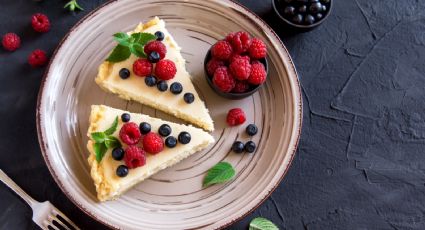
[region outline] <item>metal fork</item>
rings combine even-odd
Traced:
[[[72,230],[79,230],[79,228],[68,218],[48,201],[42,202],[42,203],[35,200],[26,193],[10,178],[0,169],[0,180],[5,184],[25,201],[26,201],[33,211],[33,215],[32,219],[40,228],[48,230],[57,230],[61,229]]]

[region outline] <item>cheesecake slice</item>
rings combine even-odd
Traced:
[[[115,63],[106,61],[101,64],[98,71],[98,75],[95,80],[98,85],[103,89],[109,92],[116,94],[126,100],[133,100],[143,104],[165,112],[198,126],[208,131],[214,131],[213,121],[210,116],[208,110],[196,91],[192,83],[190,74],[186,71],[185,64],[185,60],[180,53],[181,49],[165,27],[165,22],[156,17],[145,24],[139,24],[134,31],[129,32],[129,34],[141,32],[154,34],[155,32],[160,31],[164,33],[164,38],[163,42],[167,49],[165,58],[173,61],[176,65],[177,71],[176,76],[172,79],[167,81],[168,87],[174,82],[182,83],[183,91],[180,95],[174,95],[168,90],[164,92],[159,91],[156,87],[148,87],[144,82],[144,78],[136,76],[132,70],[133,63],[138,58],[133,54],[127,59],[123,61]],[[119,78],[119,71],[123,68],[127,68],[130,72],[130,77],[126,79]],[[183,96],[186,93],[192,93],[195,98],[194,102],[189,104],[184,101]]]
[[[161,170],[174,165],[191,155],[206,148],[209,145],[214,142],[214,138],[209,134],[203,130],[192,126],[178,124],[151,117],[147,115],[132,113],[102,105],[93,105],[91,109],[90,124],[87,135],[90,137],[87,146],[90,153],[88,160],[91,170],[91,177],[93,178],[97,193],[97,197],[101,201],[111,200],[116,198],[130,188],[140,182]],[[95,139],[93,140],[91,134],[95,132],[102,132],[109,128],[117,116],[120,118],[123,113],[129,113],[131,118],[130,122],[138,124],[142,122],[150,123],[152,132],[156,132],[161,125],[167,124],[171,127],[172,131],[170,135],[176,137],[183,131],[187,132],[191,135],[191,139],[189,143],[185,144],[178,143],[174,148],[168,148],[166,145],[161,152],[154,155],[146,153],[146,164],[136,168],[128,170],[127,176],[123,177],[119,177],[116,173],[118,166],[126,164],[123,160],[119,161],[112,158],[112,149],[108,149],[102,159],[98,162],[94,148]],[[112,135],[119,139],[119,132],[124,123],[118,119],[118,127]],[[124,150],[127,146],[121,140],[122,147]]]

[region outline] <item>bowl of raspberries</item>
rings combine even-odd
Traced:
[[[265,43],[260,39],[250,36],[245,30],[228,34],[225,38],[216,42],[209,50],[206,55],[204,62],[205,77],[208,83],[217,94],[229,99],[241,99],[251,95],[257,91],[266,81],[268,73],[268,66],[266,58],[267,54],[267,48]]]

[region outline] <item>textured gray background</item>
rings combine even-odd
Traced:
[[[283,28],[274,17],[270,1],[243,0],[242,3],[268,21],[281,37],[293,57],[301,79],[304,103],[304,119],[302,135],[298,152],[288,174],[273,195],[252,214],[229,229],[245,229],[252,218],[262,216],[270,219],[283,229],[425,229],[425,163],[424,159],[425,123],[425,0],[334,0],[333,13],[323,25],[315,30],[304,34],[295,34]],[[64,196],[51,177],[41,155],[37,139],[35,120],[36,98],[44,69],[31,69],[26,62],[29,52],[40,47],[51,54],[60,40],[77,21],[104,1],[79,0],[85,11],[72,15],[61,8],[67,1],[57,0],[45,0],[39,3],[28,0],[0,0],[0,35],[10,31],[19,33],[23,41],[23,47],[13,54],[0,50],[0,167],[34,198],[41,201],[48,199],[84,229],[103,229],[101,225],[86,216]],[[37,229],[31,220],[31,210],[2,184],[0,186],[0,229]],[[47,13],[54,25],[48,34],[37,34],[30,29],[29,18],[35,12]]]

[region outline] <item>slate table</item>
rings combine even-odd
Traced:
[[[425,0],[335,0],[332,15],[321,27],[307,33],[297,34],[282,28],[275,18],[270,1],[243,0],[243,4],[264,18],[277,32],[289,50],[297,67],[302,86],[304,105],[303,129],[298,151],[287,176],[270,198],[253,213],[228,229],[246,229],[250,220],[258,215],[273,220],[281,229],[425,229],[425,35]],[[24,42],[22,48],[13,53],[0,50],[0,167],[25,190],[38,201],[49,200],[84,229],[103,229],[103,226],[86,216],[66,198],[51,177],[40,152],[37,139],[35,119],[35,105],[41,79],[44,69],[31,69],[26,62],[29,52],[37,48],[42,48],[51,54],[61,39],[78,20],[103,2],[99,0],[79,0],[85,11],[73,14],[61,9],[67,1],[47,0],[38,3],[30,0],[0,0],[0,34],[12,31],[19,34]],[[1,183],[0,188],[0,229],[38,229],[31,221],[31,210]],[[50,32],[41,36],[32,31],[29,24],[30,14],[42,12],[49,16],[53,24]]]

